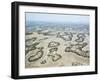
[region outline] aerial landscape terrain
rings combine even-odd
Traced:
[[[26,16],[25,31],[25,68],[32,68],[49,67],[59,67],[78,66],[86,66],[90,64],[90,58],[89,35],[89,16],[79,15],[70,15],[52,14],[48,14],[42,13],[44,14],[38,13],[26,13],[25,16]]]

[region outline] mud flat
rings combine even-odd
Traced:
[[[25,68],[35,68],[39,67],[37,68],[44,67],[54,67],[71,66],[88,66],[90,63],[90,58],[89,41],[89,36],[88,32],[81,31],[79,32],[73,30],[72,32],[72,30],[66,31],[60,31],[48,30],[42,31],[42,29],[40,33],[40,31],[34,31],[30,33],[29,31],[26,32],[25,43],[26,48],[25,49]]]

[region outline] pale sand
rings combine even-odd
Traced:
[[[34,41],[31,41],[26,44],[31,45],[37,42],[41,42],[35,47],[39,48],[37,47],[44,47],[43,52],[43,56],[39,59],[35,61],[31,62],[28,61],[29,57],[36,54],[37,51],[39,51],[39,49],[36,49],[27,53],[25,57],[25,68],[29,68],[44,67],[51,67],[66,66],[82,66],[89,65],[89,60],[90,58],[83,57],[76,54],[77,53],[69,52],[65,52],[65,48],[69,46],[71,45],[69,44],[76,44],[78,43],[74,41],[77,39],[77,35],[76,37],[77,34],[74,35],[71,41],[65,41],[62,39],[58,37],[55,36],[57,35],[51,36],[44,36],[43,34],[39,34],[36,32],[32,32],[34,33],[30,35],[26,35],[26,39],[30,39],[31,38],[36,37],[38,38]],[[48,48],[48,43],[52,42],[51,41],[59,42],[61,44],[57,46],[55,46],[59,49],[51,54],[52,55],[53,55],[56,57],[48,56],[50,53],[49,54],[49,49],[53,48],[51,47],[52,48]],[[89,51],[89,36],[86,34],[85,40],[82,42],[79,43],[82,44],[84,42],[88,43],[88,45],[83,48],[84,51],[88,50]],[[32,58],[33,59],[38,58],[41,54],[38,55]],[[53,62],[52,58],[57,59],[58,57],[58,60],[54,61]],[[49,39],[41,40],[39,39],[44,39],[42,38],[47,38]],[[75,49],[76,51],[76,48],[72,48]],[[61,57],[58,56],[60,55]],[[59,55],[56,55],[57,54]]]

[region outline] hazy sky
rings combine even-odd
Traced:
[[[27,11],[26,16],[26,21],[41,21],[54,22],[66,22],[79,23],[89,23],[89,16],[81,15],[67,15],[59,14],[55,14],[41,13],[28,13]]]

